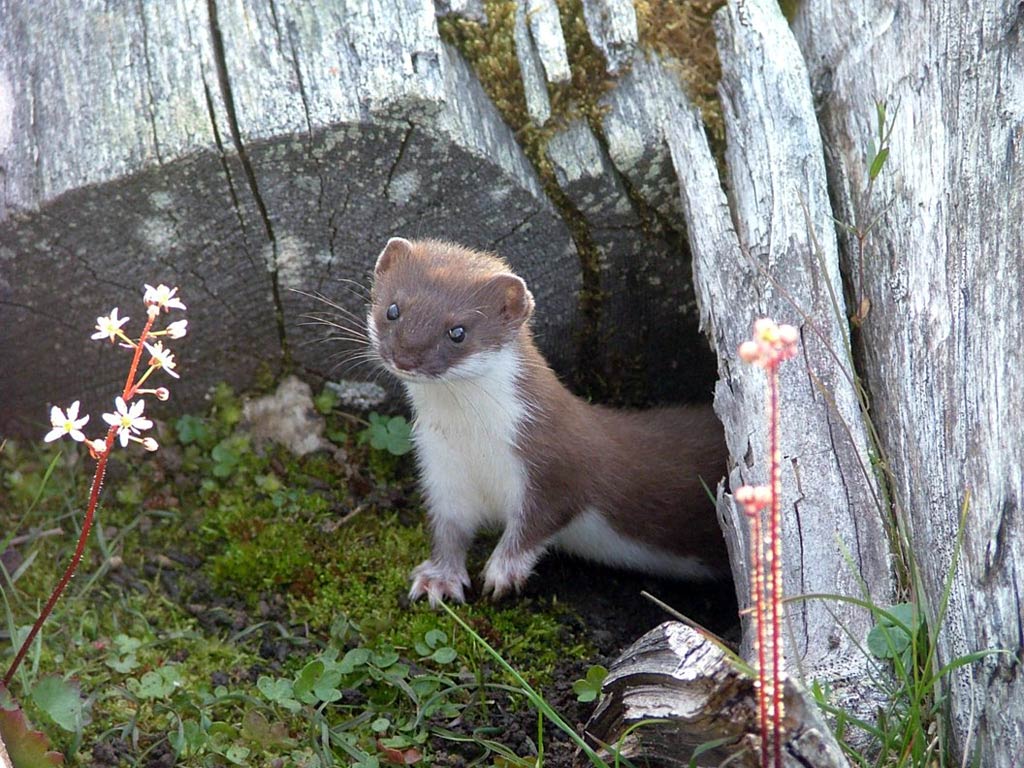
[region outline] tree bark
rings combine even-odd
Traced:
[[[801,354],[781,368],[783,563],[785,593],[797,601],[788,603],[784,634],[787,669],[797,679],[819,682],[833,693],[831,702],[870,722],[887,699],[877,682],[883,670],[862,649],[874,619],[869,612],[836,598],[801,600],[799,596],[818,593],[869,599],[886,606],[894,600],[895,583],[887,533],[887,510],[873,472],[851,359],[837,245],[827,190],[823,152],[806,71],[799,49],[776,4],[767,0],[738,0],[716,14],[715,26],[722,69],[721,91],[728,145],[725,158],[731,195],[726,197],[698,115],[680,93],[663,95],[668,141],[679,182],[703,323],[713,342],[720,367],[714,405],[723,422],[733,464],[728,487],[768,482],[764,372],[738,361],[737,347],[750,337],[754,319],[765,315],[800,328]],[[741,608],[749,606],[750,541],[747,521],[724,486],[718,488],[718,503]],[[612,744],[631,722],[657,713],[657,706],[644,708],[642,691],[625,692],[641,699],[630,722],[597,714],[587,729],[598,739]],[[711,699],[690,724],[673,717],[675,727],[699,731],[697,743],[722,736]],[[675,748],[639,730],[634,740],[647,742],[638,753],[668,765]],[[637,684],[646,690],[648,703],[661,696],[671,701],[674,689],[636,674],[621,685]],[[751,659],[753,636],[745,622],[743,656]],[[703,674],[684,657],[677,661],[686,674]],[[865,734],[853,743],[866,745]]]
[[[801,356],[780,368],[781,386],[784,590],[790,596],[820,593],[868,597],[884,605],[893,598],[894,587],[883,509],[871,465],[845,337],[846,318],[820,140],[802,58],[775,2],[733,2],[715,18],[722,69],[720,93],[725,109],[730,200],[726,199],[696,116],[680,112],[670,135],[694,254],[696,283],[704,320],[718,353],[720,381],[716,389],[716,411],[723,420],[734,465],[729,486],[766,483],[768,460],[764,376],[761,370],[739,362],[736,351],[757,316],[766,316],[798,326],[801,336]],[[868,612],[837,600],[792,601],[787,607],[787,659],[790,671],[805,679],[827,679],[843,698],[870,712],[878,698],[866,673],[870,663],[859,648],[873,622]],[[750,605],[748,525],[729,494],[720,488],[719,511],[727,534],[741,607]],[[744,648],[750,651],[751,632],[744,632]]]
[[[84,2],[0,0],[0,359],[0,432],[42,434],[49,404],[82,399],[88,412],[108,406],[123,373],[117,351],[89,341],[93,320],[116,305],[135,321],[144,282],[178,284],[189,306],[191,336],[175,346],[183,376],[173,394],[177,408],[198,405],[209,386],[223,379],[244,387],[263,366],[278,372],[286,363],[325,377],[338,372],[338,346],[316,344],[326,333],[303,325],[305,314],[325,308],[294,290],[323,292],[360,317],[366,300],[344,280],[362,285],[384,242],[392,235],[441,237],[500,251],[529,282],[543,313],[537,324],[546,351],[560,368],[574,360],[580,266],[569,231],[541,188],[537,175],[464,61],[440,40],[431,4],[409,0],[362,4],[201,0],[132,4],[113,11],[97,0]]]
[[[1000,648],[1010,651],[956,671],[949,689],[954,741],[969,763],[999,768],[1019,765],[1024,749],[1024,605],[1024,515],[1020,514],[1024,490],[1024,379],[1021,372],[1024,227],[1024,9],[1016,2],[904,3],[812,0],[801,4],[794,28],[809,66],[825,139],[831,194],[840,220],[864,230],[877,219],[864,241],[863,256],[854,235],[842,240],[843,266],[856,302],[866,299],[870,306],[857,343],[894,502],[918,574],[913,592],[938,634],[939,666],[972,652]],[[892,130],[889,160],[868,195],[868,148],[875,132],[875,101],[885,101]],[[958,519],[967,506],[966,529],[956,565]],[[949,604],[942,614],[943,586],[953,573]]]

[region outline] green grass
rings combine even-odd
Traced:
[[[258,448],[237,432],[239,401],[229,389],[219,388],[210,413],[185,416],[166,426],[158,453],[115,452],[95,528],[83,564],[15,679],[11,693],[72,765],[92,765],[117,746],[131,765],[170,751],[181,765],[346,765],[376,766],[404,755],[429,765],[439,735],[471,743],[470,752],[483,756],[502,753],[499,738],[450,732],[453,720],[485,723],[495,692],[519,692],[517,681],[495,667],[471,636],[442,613],[405,601],[408,573],[429,551],[409,456],[384,456],[329,417],[344,463],[325,452],[297,459],[274,447]],[[1,664],[7,664],[67,560],[76,538],[93,461],[74,449],[8,442],[0,455],[0,530],[5,531],[4,549],[18,536],[1,577],[3,607]],[[489,638],[534,686],[545,683],[558,661],[587,655],[585,643],[566,635],[563,606],[533,601],[470,605],[459,610],[475,634]],[[78,721],[65,710],[79,704]]]

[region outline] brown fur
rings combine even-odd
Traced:
[[[527,472],[522,508],[510,512],[502,539],[488,563],[487,586],[497,594],[521,584],[554,536],[587,510],[596,510],[617,533],[658,552],[692,559],[714,574],[728,572],[722,534],[703,483],[713,488],[725,470],[727,456],[721,426],[709,406],[659,408],[645,411],[616,410],[588,403],[566,390],[535,347],[529,326],[534,301],[524,282],[500,258],[448,243],[392,239],[378,260],[371,297],[371,313],[379,356],[398,376],[413,382],[448,381],[484,353],[514,347],[519,365],[514,391],[528,411],[516,432],[509,456],[520,455]],[[448,596],[461,599],[465,575],[465,551],[475,528],[430,498],[434,556],[414,572],[413,598],[427,593],[432,601]],[[449,328],[463,326],[467,335],[462,343],[451,343]],[[389,321],[387,312],[392,303],[400,309],[400,317]],[[457,412],[459,420],[473,414]]]
[[[519,447],[529,459],[531,488],[542,502],[534,512],[538,519],[525,527],[533,544],[565,526],[586,507],[598,507],[619,533],[673,554],[698,558],[711,569],[721,571],[727,568],[723,538],[711,500],[701,481],[712,489],[725,471],[727,456],[722,428],[710,406],[669,407],[638,411],[618,410],[590,404],[568,392],[541,357],[524,326],[518,340],[527,362],[523,385],[537,407],[537,415]]]

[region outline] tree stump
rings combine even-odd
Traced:
[[[1024,8],[1018,3],[902,3],[814,0],[800,4],[793,28],[807,61],[824,139],[831,194],[839,221],[864,229],[877,220],[860,247],[857,238],[843,228],[843,261],[854,302],[867,301],[868,310],[855,341],[890,482],[896,517],[902,524],[900,547],[915,558],[919,580],[909,586],[935,629],[947,578],[953,573],[949,603],[938,629],[938,666],[986,648],[1008,651],[956,670],[949,691],[956,759],[993,768],[1019,766],[1024,750],[1024,516],[1020,513],[1024,490],[1024,380],[1021,369],[1024,262]],[[875,101],[885,101],[892,132],[888,162],[868,195],[869,138],[876,134]],[[958,523],[963,507],[968,508],[962,550],[956,564]]]
[[[122,376],[116,352],[88,340],[95,317],[118,305],[128,316],[145,283],[179,285],[189,307],[190,337],[178,346],[184,376],[174,395],[180,407],[196,406],[209,386],[223,379],[243,387],[263,368],[276,373],[286,365],[326,376],[337,370],[337,349],[314,343],[326,334],[303,325],[304,315],[324,307],[291,289],[324,293],[360,317],[365,299],[346,289],[348,279],[363,285],[382,244],[393,234],[456,239],[467,245],[498,250],[529,283],[543,311],[536,322],[546,351],[561,368],[573,363],[580,269],[573,241],[511,133],[460,56],[441,42],[430,5],[395,0],[383,16],[362,5],[180,1],[110,9],[102,2],[0,0],[0,161],[4,182],[0,208],[0,433],[40,434],[49,404],[81,399],[90,411],[109,404]]]

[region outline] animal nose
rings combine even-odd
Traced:
[[[398,370],[409,371],[416,369],[419,365],[419,361],[418,356],[405,351],[396,351],[393,356],[393,363]]]

